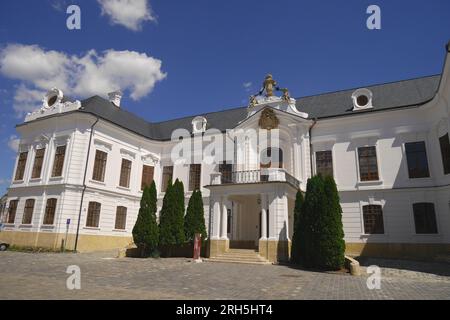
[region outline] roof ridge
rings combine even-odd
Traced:
[[[430,75],[411,78],[391,81],[362,86],[345,89],[338,90],[332,91],[316,94],[298,97],[296,99],[300,99],[313,97],[320,96],[353,90],[361,88],[367,88],[379,86],[410,81],[439,76],[443,75],[439,73],[437,74]],[[173,121],[185,119],[203,115],[207,115],[217,113],[240,109],[247,108],[247,106],[242,106],[238,107],[234,107],[229,109],[225,109],[204,113],[200,113],[187,116],[182,116],[184,117],[170,119],[157,122],[151,122],[151,124],[161,124]]]
[[[94,100],[95,99],[99,99],[103,100],[108,103],[112,105],[114,108],[118,108],[121,112],[124,112],[133,116],[147,123],[148,124],[153,124],[156,122],[152,122],[137,114],[121,107],[116,107],[112,102],[105,98],[99,95],[95,95],[93,96],[88,98],[84,100],[82,100],[82,103],[88,101]]]
[[[203,116],[207,117],[214,114],[221,113],[225,113],[247,108],[247,106],[240,106],[236,107],[214,111],[194,114],[177,118],[174,118],[161,121],[157,121],[153,122],[146,119],[142,116],[123,108],[119,108],[121,112],[124,112],[137,119],[143,123],[150,131],[155,130],[159,132],[161,127],[168,123],[180,121],[196,117],[197,116]],[[442,76],[442,74],[433,74],[435,75],[430,75],[400,80],[380,83],[365,86],[361,86],[316,94],[305,96],[299,97],[295,99],[299,100],[314,97],[318,97],[355,90],[361,88],[373,88],[378,86],[389,85],[411,81]],[[95,95],[82,101],[84,105],[84,103],[90,102],[94,100],[101,100],[108,103],[112,105],[112,104],[108,99],[104,98],[99,95]]]
[[[423,76],[412,78],[386,82],[373,84],[369,85],[354,87],[346,89],[343,89],[316,94],[309,95],[296,98],[297,99],[307,98],[325,95],[337,93],[364,88],[368,88],[385,85],[404,82],[422,79],[435,77],[440,76],[443,74],[439,73],[437,74]]]
[[[204,115],[204,116],[216,113],[232,111],[233,110],[248,108],[245,106],[241,106],[239,107],[234,107],[227,109],[223,109],[221,110],[208,112],[204,113],[200,113],[187,116],[182,116],[184,117],[170,119],[157,122],[152,122],[152,124],[159,124],[163,123],[168,122],[179,120],[196,117],[196,116],[200,116]]]

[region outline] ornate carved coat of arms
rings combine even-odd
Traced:
[[[279,123],[279,119],[276,117],[275,113],[272,109],[268,108],[266,108],[262,111],[259,123],[260,128],[263,129],[269,130],[278,128]]]

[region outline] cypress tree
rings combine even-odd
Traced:
[[[163,200],[162,207],[160,213],[160,221],[159,225],[160,235],[160,245],[167,245],[172,244],[175,242],[172,235],[170,226],[171,224],[171,219],[173,208],[173,195],[172,197],[173,189],[173,184],[169,183],[166,190]]]
[[[323,178],[324,182],[324,193],[326,196],[324,200],[325,208],[318,225],[321,231],[318,235],[318,239],[317,239],[319,250],[317,253],[318,263],[323,268],[335,270],[342,268],[344,266],[345,258],[345,245],[342,218],[342,209],[340,205],[338,192],[336,184],[332,176],[327,176]]]
[[[156,186],[153,181],[150,187],[145,186],[140,204],[140,208],[137,219],[132,231],[134,243],[137,245],[141,252],[141,256],[145,256],[153,252],[158,247],[159,237],[159,231],[156,219],[157,205],[157,197]]]
[[[299,250],[299,262],[306,267],[333,270],[339,269],[343,266],[344,262],[345,243],[343,239],[344,234],[342,224],[342,210],[339,203],[339,197],[336,185],[332,177],[323,177],[320,175],[312,177],[308,180],[304,206],[302,211],[303,215],[302,221],[305,225],[299,229],[305,234],[300,237],[304,243],[300,245],[303,250]]]
[[[304,248],[303,252],[299,252],[299,263],[306,267],[318,267],[316,261],[317,244],[316,239],[319,232],[317,224],[318,224],[318,220],[323,210],[323,202],[324,196],[323,180],[321,176],[315,176],[309,179],[308,179],[303,211],[303,217],[302,221],[304,225],[301,230],[304,234],[300,237],[303,241],[302,248]]]
[[[202,197],[201,190],[195,190],[190,197],[184,221],[184,226],[186,241],[193,242],[196,233],[201,233],[202,240],[207,238],[206,230]]]
[[[160,231],[160,244],[165,246],[180,245],[184,243],[184,188],[182,183],[177,179],[173,185],[169,185],[163,200],[163,204],[160,215],[160,223],[159,227]],[[183,203],[180,203],[182,199]]]
[[[291,261],[294,263],[299,263],[299,257],[300,253],[304,250],[301,246],[305,243],[301,236],[304,236],[304,232],[302,229],[304,225],[302,209],[303,209],[304,200],[302,192],[298,189],[296,196],[294,211],[294,229],[292,242],[291,255]]]
[[[175,190],[174,194],[175,194],[176,207],[175,212],[175,220],[176,226],[174,227],[176,238],[176,245],[180,245],[185,243],[184,220],[185,214],[185,202],[184,185],[178,178],[175,182]]]

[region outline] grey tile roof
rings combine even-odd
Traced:
[[[356,112],[352,111],[351,94],[358,88],[298,98],[296,107],[301,111],[308,113],[310,118],[321,119],[331,117],[356,115],[365,112],[370,112],[410,106],[418,106],[432,99],[437,91],[439,86],[441,74],[427,77],[369,86],[365,86],[373,92],[373,109]],[[191,122],[195,116],[204,116],[208,122],[208,128],[215,128],[221,130],[234,128],[241,120],[245,119],[247,112],[246,107],[242,107],[192,116],[161,122],[151,123],[121,108],[117,108],[108,100],[98,96],[94,96],[83,101],[80,111],[90,113],[140,135],[155,140],[170,140],[171,132],[178,128],[184,128],[191,131],[192,127]]]
[[[370,112],[408,106],[414,106],[422,104],[432,99],[437,92],[440,81],[441,75],[431,76],[376,85],[364,87],[371,91],[373,95],[372,102],[373,108],[366,111],[352,111],[353,107],[351,96],[357,88],[305,97],[297,99],[297,109],[304,112],[308,113],[310,118],[323,118],[350,115],[358,114],[362,112]]]

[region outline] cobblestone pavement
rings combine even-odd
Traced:
[[[356,277],[341,273],[325,273],[306,271],[279,265],[252,265],[205,262],[201,263],[194,263],[182,258],[158,259],[135,259],[131,258],[115,259],[112,253],[67,254],[41,253],[0,252],[0,299],[398,299],[450,299],[450,276],[446,275],[411,271],[404,271],[393,268],[382,269],[381,289],[369,290],[366,285],[367,275]],[[68,265],[78,265],[81,270],[81,290],[67,290],[66,281],[69,276],[66,272]]]

